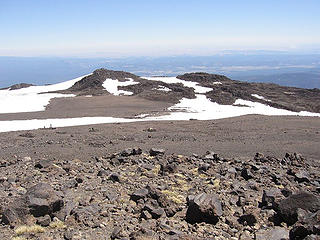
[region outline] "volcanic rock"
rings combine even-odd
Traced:
[[[28,190],[25,197],[31,214],[36,217],[44,216],[58,211],[63,207],[64,203],[60,195],[56,194],[58,193],[48,184],[46,183],[40,183],[28,189]]]
[[[150,153],[150,157],[151,156],[163,155],[165,152],[165,150],[164,149],[152,148],[151,148],[149,152]]]
[[[269,239],[276,240],[289,240],[289,232],[287,229],[279,227],[275,227],[275,228],[263,230],[260,230],[256,233],[255,238],[257,240],[265,240]]]
[[[204,222],[208,223],[215,224],[219,221],[219,217],[223,214],[222,210],[222,206],[220,201],[217,196],[216,196],[212,194],[201,193],[201,194],[194,196],[190,195],[189,197],[188,195],[188,207],[186,215],[186,221],[190,223]]]
[[[298,209],[301,209],[314,213],[319,210],[320,210],[320,202],[319,198],[314,195],[310,193],[304,192],[300,192],[302,193],[294,194],[283,200],[279,202],[279,211],[285,222],[289,224],[294,224],[298,219]]]

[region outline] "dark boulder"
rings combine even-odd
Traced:
[[[7,205],[3,207],[2,214],[2,222],[9,225],[14,226],[20,224],[32,223],[34,217],[43,217],[47,215],[52,215],[57,212],[61,210],[64,205],[63,197],[48,184],[44,183],[40,183],[28,189],[26,193],[20,198],[15,199],[14,201]]]
[[[255,223],[257,223],[257,216],[256,218],[255,214],[249,213],[250,214],[245,214],[239,217],[238,222],[243,225],[246,226],[246,225],[253,226],[254,226]]]
[[[203,193],[195,196],[192,195],[188,196],[188,207],[186,215],[186,221],[190,223],[204,222],[212,224],[216,224],[219,220],[219,217],[223,214],[222,210],[222,206],[220,201],[216,195]]]
[[[302,193],[294,194],[283,200],[279,202],[279,212],[284,221],[288,223],[289,224],[294,224],[298,219],[298,209],[302,209],[306,211],[314,213],[320,210],[320,201],[318,197],[310,193],[304,192],[300,192]]]
[[[31,214],[36,217],[43,216],[53,213],[58,211],[63,207],[64,203],[61,196],[59,196],[55,190],[48,184],[44,183],[39,183],[28,190],[25,197],[26,199],[27,205],[29,208]]]
[[[243,168],[241,172],[241,176],[246,180],[252,179],[254,177],[250,170],[246,168]]]
[[[109,177],[109,179],[113,181],[114,182],[120,182],[121,180],[120,175],[116,173],[112,173]]]
[[[149,152],[150,156],[155,156],[162,155],[166,152],[165,151],[164,149],[152,148],[151,148]]]

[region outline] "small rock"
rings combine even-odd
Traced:
[[[150,156],[155,156],[162,155],[166,152],[165,151],[164,149],[152,148],[151,148],[149,152]]]
[[[104,176],[108,176],[110,173],[110,172],[103,169],[101,169],[100,171],[99,169],[97,176],[101,176],[100,177]]]
[[[281,189],[275,188],[273,188],[269,190],[264,190],[263,193],[261,205],[261,207],[272,209],[277,209],[280,201],[285,198],[284,197],[284,196],[280,190]]]
[[[205,160],[218,161],[220,160],[220,157],[218,156],[219,155],[213,152],[207,151],[205,156],[203,156],[204,161]]]
[[[253,177],[253,175],[249,169],[245,168],[243,168],[241,172],[241,176],[246,180],[252,179]]]
[[[122,229],[119,227],[115,227],[112,232],[110,238],[113,239],[117,239],[121,238],[121,233]]]
[[[149,132],[154,132],[158,131],[154,128],[150,127],[149,129],[148,127],[146,131]]]
[[[46,159],[42,159],[44,160],[41,160],[35,164],[35,168],[41,169],[43,168],[47,168],[51,165],[51,161]]]
[[[116,173],[112,173],[109,177],[109,179],[113,181],[114,182],[120,182],[121,180],[120,179],[120,175]]]
[[[201,172],[205,172],[210,168],[210,164],[204,163],[206,164],[201,164],[203,165],[199,166],[198,171]]]
[[[251,214],[245,214],[241,216],[240,217],[238,220],[239,223],[245,226],[250,225],[248,226],[253,226],[257,221],[257,216],[256,218],[255,214],[249,213]]]
[[[74,233],[71,231],[66,231],[64,234],[64,239],[67,240],[72,240],[73,238]]]
[[[295,174],[295,181],[300,182],[298,183],[306,182],[310,182],[309,177],[310,179],[310,176],[308,172],[303,170],[301,170],[296,173]]]
[[[289,232],[287,229],[279,227],[275,227],[275,228],[263,230],[258,230],[260,231],[256,232],[256,240],[265,240],[269,239],[276,240],[289,240]]]
[[[141,218],[143,218],[147,220],[150,219],[152,219],[152,216],[148,211],[144,210],[141,212]]]
[[[45,227],[48,226],[49,226],[49,225],[51,221],[51,219],[49,215],[45,215],[45,216],[37,218],[37,224],[38,224]]]
[[[140,189],[136,191],[132,194],[131,195],[130,197],[132,198],[130,199],[136,202],[140,199],[145,199],[149,193],[149,190],[146,188],[142,188],[144,189]]]

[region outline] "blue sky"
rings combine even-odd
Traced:
[[[290,50],[294,51],[320,49],[320,0],[227,0],[223,1],[209,0],[0,0],[0,56],[76,56],[80,57],[95,56],[138,56],[145,55],[152,56],[185,54],[198,55],[208,55],[224,50],[253,50],[257,49],[272,50]]]

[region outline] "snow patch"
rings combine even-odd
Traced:
[[[269,100],[264,97],[257,94],[251,94],[251,96],[255,97],[255,98],[270,102],[272,101],[270,100]]]
[[[175,83],[182,83],[185,87],[189,87],[194,88],[195,93],[206,93],[212,90],[212,88],[205,87],[199,86],[197,82],[194,82],[182,80],[175,77],[142,77],[145,79],[153,81],[159,81],[170,84]]]
[[[134,93],[127,91],[123,90],[119,90],[118,87],[123,86],[127,86],[132,85],[139,84],[139,82],[135,82],[132,78],[125,78],[129,81],[121,82],[119,80],[109,79],[107,78],[102,85],[108,92],[112,94],[117,96],[122,95],[131,95]]]
[[[130,122],[149,121],[176,120],[188,120],[192,119],[205,120],[209,120],[226,118],[240,116],[250,114],[273,115],[287,115],[320,117],[320,113],[302,112],[293,112],[286,110],[278,109],[259,103],[240,99],[236,100],[235,104],[244,105],[249,106],[247,107],[230,105],[222,105],[210,101],[205,95],[197,94],[195,99],[190,99],[184,98],[177,104],[168,109],[169,113],[168,115],[158,116],[150,116],[147,114],[142,114],[133,119],[106,117],[89,117],[75,118],[53,119],[40,119],[24,120],[4,121],[0,121],[0,132],[16,131],[21,130],[29,130],[41,128],[77,126],[84,125],[108,123]]]
[[[41,128],[62,127],[77,126],[84,125],[97,124],[108,123],[125,122],[129,122],[133,120],[121,118],[105,117],[82,117],[78,118],[46,119],[42,119],[22,120],[4,121],[0,121],[0,132],[4,132],[24,130],[32,130]]]
[[[73,86],[76,82],[89,75],[85,75],[72,80],[56,84],[41,86],[32,86],[20,89],[14,90],[0,90],[0,113],[10,113],[27,112],[44,111],[46,106],[47,106],[52,98],[70,97],[74,97],[76,95],[70,94],[46,93],[54,91],[65,90]]]

